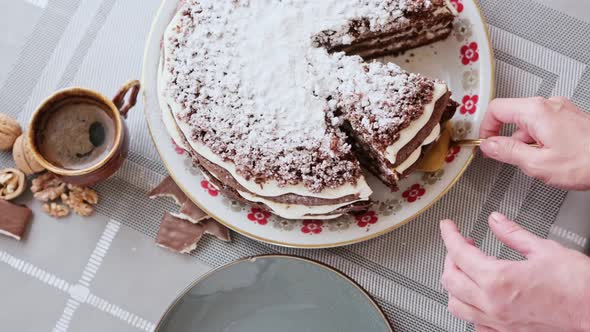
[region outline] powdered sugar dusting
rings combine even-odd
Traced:
[[[324,47],[313,47],[322,31],[338,28],[340,32],[355,19],[364,18],[370,22],[369,30],[378,31],[408,12],[431,9],[440,2],[436,0],[261,0],[251,1],[188,0],[177,19],[170,40],[166,41],[166,69],[169,73],[166,94],[182,106],[184,111],[176,115],[179,121],[188,122],[193,130],[189,138],[203,143],[226,161],[233,161],[239,174],[246,178],[263,181],[273,179],[284,185],[304,183],[311,191],[319,191],[326,187],[335,188],[345,183],[354,183],[361,175],[360,168],[339,127],[345,119],[362,128],[361,132],[382,143],[395,139],[395,132],[421,113],[419,105],[428,101],[432,94],[432,82],[417,75],[406,73],[394,64],[366,63],[358,56],[346,56],[342,53],[329,53]],[[342,43],[352,42],[355,36],[341,35]]]

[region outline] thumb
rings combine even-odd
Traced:
[[[511,137],[495,136],[497,137],[491,137],[483,141],[480,147],[486,156],[502,162],[517,166],[527,173],[527,174],[535,176],[535,170],[530,168],[537,163],[531,161],[538,161],[542,149],[532,147],[521,141]]]
[[[510,220],[505,216],[499,213],[495,212],[490,215],[489,222],[490,228],[497,238],[503,243],[526,257],[532,254],[538,246],[541,239],[535,235],[525,230],[516,223]]]

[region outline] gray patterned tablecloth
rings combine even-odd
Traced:
[[[443,263],[444,249],[438,233],[438,220],[447,217],[457,220],[463,232],[470,235],[488,253],[508,258],[516,257],[492,237],[486,225],[487,214],[496,210],[502,211],[539,235],[554,237],[581,251],[588,248],[588,195],[579,193],[566,194],[528,178],[515,169],[478,157],[455,188],[430,210],[403,228],[374,240],[345,248],[311,251],[280,248],[255,242],[237,234],[229,245],[207,238],[191,256],[178,256],[153,245],[161,215],[175,206],[169,201],[148,201],[146,191],[161,180],[166,173],[151,142],[140,105],[128,118],[132,139],[129,160],[115,177],[98,186],[102,201],[95,217],[84,219],[74,216],[58,221],[46,217],[30,196],[21,199],[35,210],[34,222],[25,241],[19,242],[0,237],[0,320],[3,331],[151,331],[173,298],[192,280],[214,268],[242,257],[267,253],[287,253],[317,259],[341,270],[357,281],[373,295],[398,331],[463,331],[471,328],[446,312],[447,297],[438,282]],[[154,0],[0,0],[0,111],[16,116],[24,125],[39,101],[57,89],[79,84],[111,94],[123,81],[140,76],[144,42],[160,1]],[[570,97],[586,110],[590,110],[590,2],[576,0],[481,0],[481,6],[489,23],[497,61],[497,90],[500,97],[513,97],[562,95]],[[9,154],[0,153],[0,167],[13,165]]]

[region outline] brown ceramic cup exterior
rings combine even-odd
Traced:
[[[95,91],[82,88],[70,88],[58,91],[43,102],[33,114],[28,131],[28,138],[33,156],[39,163],[49,171],[57,175],[65,182],[76,185],[89,186],[105,180],[115,173],[122,165],[127,156],[129,148],[129,133],[124,121],[130,109],[135,106],[140,88],[140,82],[135,79],[126,83],[118,92],[112,100]],[[104,159],[85,169],[76,170],[66,169],[52,164],[44,158],[36,144],[35,138],[42,113],[52,110],[56,104],[71,98],[75,99],[84,98],[91,99],[104,105],[115,121],[115,140],[112,149]]]

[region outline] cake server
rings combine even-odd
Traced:
[[[434,172],[438,171],[444,167],[446,158],[449,151],[452,147],[460,146],[479,147],[485,139],[469,139],[454,141],[452,139],[452,127],[447,123],[439,139],[436,143],[424,157],[420,162],[417,168],[417,170],[424,172]],[[538,144],[535,143],[529,144],[529,146],[538,148],[542,147]]]

